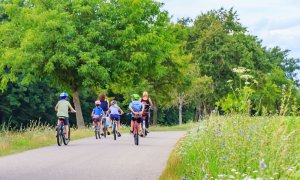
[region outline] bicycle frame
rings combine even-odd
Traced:
[[[139,123],[138,124],[137,119],[135,119],[134,122],[133,130],[133,134],[135,145],[139,145],[139,133],[138,135]]]

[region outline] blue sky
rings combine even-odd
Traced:
[[[195,18],[202,13],[206,12],[213,9],[218,9],[222,7],[229,9],[232,7],[237,11],[239,19],[243,26],[247,27],[249,33],[256,36],[264,42],[261,43],[265,46],[270,47],[278,46],[283,49],[290,49],[289,57],[300,58],[300,0],[157,0],[164,3],[163,9],[166,9],[173,17],[174,22],[177,18],[188,17]]]

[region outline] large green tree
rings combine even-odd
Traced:
[[[137,84],[143,79],[139,75],[144,73],[157,74],[157,66],[161,66],[166,56],[165,47],[169,46],[168,39],[162,35],[169,21],[166,13],[160,9],[161,4],[150,0],[114,0],[110,1],[88,0],[67,1],[63,0],[30,0],[26,1],[14,1],[0,5],[8,17],[1,25],[0,36],[1,40],[0,59],[1,88],[4,89],[9,81],[17,81],[19,74],[23,74],[22,83],[27,84],[48,76],[52,83],[62,86],[69,92],[71,92],[76,110],[77,126],[84,126],[79,96],[81,89],[96,86],[105,87],[108,82],[117,82],[119,86]]]

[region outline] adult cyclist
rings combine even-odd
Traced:
[[[147,133],[149,133],[148,129],[149,127],[149,121],[150,121],[149,119],[150,107],[154,106],[153,105],[151,99],[149,97],[147,92],[145,91],[144,90],[143,95],[142,99],[141,97],[139,101],[144,104],[145,108],[144,109],[143,115],[142,116],[144,120],[145,118],[145,124]]]
[[[140,135],[142,135],[141,131],[142,131],[141,125],[142,119],[142,115],[144,111],[144,106],[139,100],[139,95],[135,94],[134,94],[130,97],[132,97],[132,101],[129,105],[129,108],[131,112],[131,133],[133,133],[134,120],[138,120],[137,121],[139,124],[138,130]]]
[[[64,117],[64,123],[66,135],[65,136],[67,140],[69,139],[68,134],[69,136],[69,116],[68,111],[70,108],[71,112],[76,112],[71,105],[69,101],[66,100],[66,99],[68,96],[68,94],[64,92],[60,94],[60,96],[61,100],[59,100],[55,107],[55,111],[57,111],[57,116],[60,117]],[[58,118],[57,125],[59,124],[59,120]]]

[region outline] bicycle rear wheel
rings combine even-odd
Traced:
[[[70,141],[70,127],[68,127],[68,139],[67,141],[64,135],[63,136],[63,141],[64,145],[68,145],[68,144]]]
[[[59,125],[57,127],[57,133],[56,138],[57,136],[57,142],[58,146],[61,146],[62,144],[62,139],[63,139],[62,134],[63,132],[62,131],[62,127],[63,126]]]
[[[116,132],[116,124],[114,119],[113,128],[114,140],[116,140],[117,133]]]
[[[103,130],[104,138],[106,138],[107,130],[106,124],[105,126],[104,124]]]
[[[97,125],[94,126],[95,138],[98,139],[98,129]]]
[[[138,124],[136,121],[135,128],[136,128],[134,140],[135,140],[135,145],[139,145],[139,137],[138,128]]]

